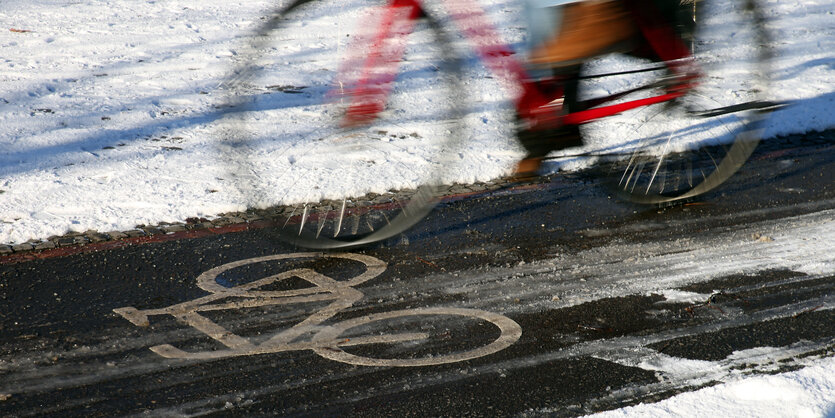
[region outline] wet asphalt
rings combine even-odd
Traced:
[[[816,358],[835,355],[835,277],[782,269],[730,273],[678,285],[678,290],[707,296],[700,300],[668,301],[659,293],[623,289],[612,272],[627,275],[627,260],[663,260],[720,236],[760,239],[757,226],[827,216],[835,205],[835,137],[832,131],[770,140],[729,182],[697,201],[665,208],[640,206],[613,200],[594,171],[557,175],[536,184],[447,200],[409,232],[373,246],[349,251],[351,257],[310,253],[276,241],[268,229],[246,227],[176,239],[82,247],[35,257],[0,259],[0,411],[7,416],[58,415],[250,415],[469,416],[522,415],[574,416],[660,399],[716,383],[733,373],[772,373],[800,368]],[[290,272],[287,277],[247,289],[261,293],[221,295],[209,301],[212,291],[197,286],[200,275],[236,261],[258,259],[223,271],[214,279],[221,285],[242,290],[254,280]],[[640,367],[642,360],[686,359],[710,362],[719,372],[695,373]],[[441,359],[454,352],[473,352],[474,358],[403,367],[384,363],[391,359]],[[392,343],[348,344],[367,335],[392,335],[416,331],[427,337]],[[522,334],[498,328],[488,320],[460,313],[479,311],[493,314],[517,324]],[[336,336],[340,342],[313,343],[328,325],[353,323]],[[349,289],[338,285],[370,271],[375,259],[380,263],[372,278]],[[383,359],[379,366],[335,360],[343,351],[359,358]],[[149,348],[171,345],[192,358],[168,358]],[[134,323],[120,307],[149,313],[147,324]],[[282,345],[267,343],[286,329],[297,329]],[[504,338],[510,343],[494,352],[478,351]],[[311,279],[327,292],[318,300]],[[754,349],[776,347],[768,357]],[[386,318],[385,312],[403,312],[402,316]]]

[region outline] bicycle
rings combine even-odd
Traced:
[[[484,11],[472,0],[383,0],[371,6],[368,1],[333,4],[324,1],[296,0],[265,20],[239,53],[240,60],[224,85],[227,96],[222,145],[236,184],[250,207],[285,205],[274,228],[281,239],[304,247],[328,249],[362,245],[393,237],[419,221],[437,203],[440,187],[460,175],[465,133],[462,97],[465,93],[464,65],[450,27],[456,27],[495,76],[504,79],[514,94],[513,105],[517,137],[568,127],[577,130],[587,143],[596,143],[603,134],[623,135],[626,152],[599,151],[569,156],[595,158],[609,176],[613,192],[624,199],[649,205],[687,200],[714,189],[737,171],[757,146],[766,114],[780,105],[766,100],[770,49],[762,12],[754,0],[696,0],[666,9],[638,6],[636,1],[626,0],[640,33],[628,53],[599,57],[562,74],[536,79],[497,34]],[[356,30],[339,26],[347,22],[358,24]],[[321,190],[338,190],[329,195]]]
[[[211,294],[193,300],[161,308],[140,310],[134,307],[115,308],[114,312],[136,325],[146,327],[150,325],[150,317],[168,315],[199,331],[226,348],[188,351],[166,344],[151,346],[150,350],[165,358],[203,360],[304,350],[312,350],[321,357],[350,364],[368,366],[407,367],[436,365],[469,360],[498,352],[510,346],[520,338],[522,330],[516,322],[502,315],[481,310],[460,308],[428,308],[406,309],[370,314],[327,325],[322,325],[363,298],[364,294],[355,287],[380,275],[387,268],[382,261],[369,256],[347,253],[339,254],[295,253],[259,257],[232,262],[208,270],[197,277],[197,286]],[[330,302],[293,327],[275,333],[259,342],[231,330],[206,315],[226,311],[241,311],[263,309],[253,316],[261,320],[268,314],[263,308]],[[289,263],[320,258],[359,263],[363,271],[348,280],[337,280],[310,268],[294,268],[256,280],[240,283],[246,269],[268,272],[275,269],[270,263]],[[460,350],[461,343],[449,335],[454,332],[445,326],[461,328],[461,319],[469,320],[471,325],[491,324],[495,329],[491,331],[478,327],[479,337],[471,335],[466,337],[484,345]],[[395,333],[386,334],[379,331],[387,321]],[[402,328],[417,325],[419,332],[403,332]],[[273,329],[276,321],[266,318],[264,326]],[[245,324],[242,328],[260,328],[263,324]],[[366,353],[362,349],[373,345],[374,350]],[[291,288],[286,290],[275,290],[283,285]],[[347,347],[359,352],[346,351]],[[410,320],[420,319],[411,325]]]

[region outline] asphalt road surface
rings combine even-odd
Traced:
[[[238,228],[236,232],[184,235],[172,240],[126,241],[42,253],[31,259],[5,257],[0,265],[0,406],[3,415],[256,415],[530,415],[573,416],[661,399],[716,383],[731,376],[793,370],[835,353],[835,254],[835,142],[830,132],[769,141],[731,181],[697,202],[660,209],[625,204],[609,197],[592,172],[562,175],[537,185],[450,199],[408,233],[374,247],[342,253],[311,253],[276,243],[264,228]]]

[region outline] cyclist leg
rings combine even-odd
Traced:
[[[638,32],[622,0],[593,0],[580,2],[560,0],[527,0],[529,22],[531,34],[529,42],[533,50],[528,62],[535,66],[550,68],[551,76],[562,84],[563,95],[568,101],[576,99],[577,75],[583,62],[594,56],[618,50],[629,49],[630,42]],[[544,157],[550,152],[583,145],[578,126],[556,126],[530,129],[521,121],[517,137],[526,151],[526,156],[517,166],[514,174],[515,178],[525,178],[537,175]],[[575,103],[564,102],[559,108],[563,112],[577,111]],[[561,20],[554,8],[563,9]],[[552,22],[550,30],[544,26],[549,18]],[[536,7],[542,11],[537,18]]]
[[[578,2],[570,3],[565,6],[563,21],[558,33],[540,46],[534,49],[529,59],[530,63],[536,65],[546,65],[552,67],[560,67],[579,64],[593,56],[605,53],[624,49],[628,43],[638,31],[632,19],[622,0],[590,0]]]

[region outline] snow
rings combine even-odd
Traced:
[[[241,36],[250,34],[274,1],[199,0],[4,0],[0,6],[0,154],[0,243],[12,244],[73,231],[130,229],[139,224],[182,221],[190,217],[212,217],[225,212],[244,210],[254,202],[228,185],[226,162],[216,146],[217,92],[239,52]],[[767,121],[765,137],[835,128],[835,33],[833,0],[770,0],[762,2],[776,43],[771,100],[791,100],[794,104],[773,114]],[[817,360],[802,370],[775,375],[747,377],[670,398],[659,403],[626,408],[604,414],[622,416],[714,415],[718,411],[730,416],[824,416],[835,413],[835,358]],[[466,88],[473,93],[465,119],[471,136],[460,153],[465,163],[448,172],[445,181],[466,183],[506,175],[522,153],[511,137],[506,110],[510,94],[477,62],[468,62]],[[522,2],[507,0],[480,0],[510,45],[524,45],[525,37]],[[408,178],[395,182],[384,160],[367,162],[380,170],[366,173],[356,190],[382,190],[411,186]],[[420,163],[431,143],[414,141],[401,147],[399,157]],[[620,150],[619,135],[606,135],[590,143],[588,149]],[[339,195],[341,185],[332,178],[320,178],[318,193],[324,197]],[[551,171],[583,168],[589,162],[576,159],[550,165]],[[665,291],[668,301],[702,300],[704,295]],[[797,265],[797,271],[818,272],[832,268],[829,259],[820,264]],[[348,10],[366,0],[333,1],[333,12]],[[418,92],[428,92],[436,85],[415,81]],[[807,253],[819,252],[821,242],[807,242]],[[292,116],[306,118],[313,111],[300,109]],[[282,163],[297,165],[292,153]],[[317,48],[321,45],[301,44],[299,49]],[[680,363],[681,367],[698,368],[700,364]],[[304,72],[309,78],[319,73]]]
[[[596,418],[623,417],[665,417],[676,416],[699,417],[713,417],[720,411],[724,416],[737,417],[829,417],[835,413],[835,358],[820,359],[814,364],[797,371],[774,375],[752,376],[686,393],[652,404],[643,404],[591,415]],[[686,362],[679,367],[693,367],[699,365],[691,365]]]
[[[658,293],[666,299],[662,303],[697,303],[702,302],[708,299],[710,295],[673,289],[665,289]]]
[[[241,47],[239,38],[252,32],[272,1],[91,1],[6,0],[0,8],[0,144],[0,243],[12,244],[72,231],[132,229],[135,225],[182,221],[190,217],[209,217],[259,204],[288,203],[303,196],[283,195],[257,202],[229,185],[228,170],[216,146],[217,93]],[[775,100],[793,100],[795,104],[769,118],[766,136],[827,129],[835,126],[832,54],[835,45],[831,0],[764,1],[777,44],[772,95]],[[510,133],[506,109],[510,95],[481,63],[468,62],[466,86],[472,106],[465,117],[470,138],[460,152],[463,162],[448,170],[444,181],[465,183],[488,180],[507,174],[521,154]],[[415,186],[418,178],[394,176],[398,163],[427,161],[428,139],[393,145],[399,152],[367,162],[374,167],[344,190],[347,175],[325,174],[313,179],[322,198]],[[503,37],[512,45],[523,45],[525,36],[521,1],[482,0]],[[619,150],[618,135],[605,135],[589,144],[590,149]],[[547,167],[552,170],[582,169],[590,160],[572,159]],[[265,159],[260,171],[271,172],[294,164],[292,155],[282,163]],[[308,117],[303,109],[290,115],[298,120]],[[418,90],[427,91],[433,87],[428,81]],[[293,190],[312,190],[301,184]],[[320,46],[301,44],[302,49]]]

